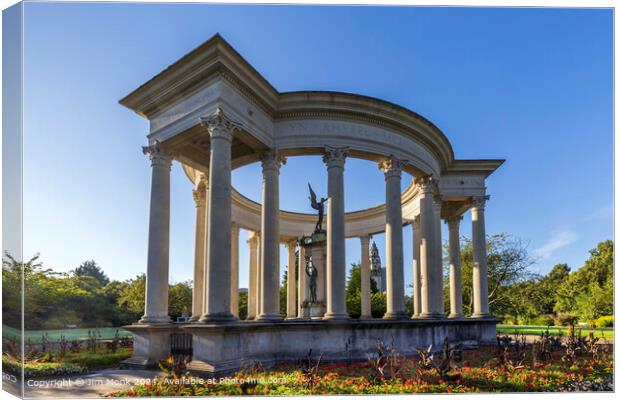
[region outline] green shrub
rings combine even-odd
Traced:
[[[551,316],[547,315],[542,315],[529,320],[528,323],[529,325],[542,326],[553,326],[555,321],[554,320]]]
[[[614,325],[614,316],[603,316],[593,321],[594,322],[594,326],[598,328],[607,327],[613,327]]]
[[[554,319],[555,325],[560,326],[567,326],[575,323],[577,319],[577,317],[571,314],[565,313],[558,313]]]
[[[108,353],[103,350],[100,350],[96,352],[92,352],[68,353],[62,360],[62,361],[87,368],[90,370],[94,370],[106,368],[118,367],[121,361],[131,356],[131,349],[126,348],[122,348],[114,353]]]
[[[53,362],[26,362],[24,365],[24,378],[33,378],[59,376],[77,374],[81,374],[87,372],[88,370],[84,367],[65,363]],[[2,358],[2,365],[3,371],[17,376],[21,375],[21,363],[17,360],[4,356]]]

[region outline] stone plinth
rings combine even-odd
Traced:
[[[170,324],[135,324],[122,327],[133,334],[133,353],[131,357],[121,362],[121,368],[136,369],[140,369],[156,367],[159,361],[167,358],[170,354],[170,335],[175,332],[178,332],[180,324],[168,323]]]
[[[436,351],[440,351],[445,338],[452,344],[460,344],[465,348],[474,348],[482,344],[495,344],[497,318],[464,318],[436,320],[413,319],[409,320],[359,319],[341,320],[303,319],[285,320],[277,322],[245,321],[236,321],[225,323],[202,323],[159,325],[131,325],[124,328],[134,333],[134,355],[122,363],[123,368],[144,368],[155,367],[159,361],[170,356],[170,334],[176,332],[192,333],[193,339],[193,359],[188,368],[194,373],[207,376],[223,376],[237,371],[248,362],[257,361],[268,367],[279,361],[294,361],[304,358],[311,348],[316,355],[323,353],[324,361],[355,360],[366,360],[368,354],[375,352],[378,338],[389,344],[393,340],[398,352],[405,356],[415,356],[415,348],[427,348],[431,343]]]
[[[324,303],[317,302],[315,303],[305,302],[302,306],[302,318],[307,318],[322,319],[325,313],[326,308]]]
[[[317,278],[316,285],[317,301],[313,303],[307,301],[302,304],[302,318],[321,318],[325,315],[326,309],[326,256],[327,250],[326,233],[324,230],[314,233],[310,236],[302,238],[299,244],[305,248],[304,253],[306,257],[311,256],[315,267],[317,270]],[[305,274],[305,264],[304,264],[299,272]],[[305,284],[309,287],[309,279],[306,274]]]
[[[355,360],[366,360],[369,353],[373,353],[377,347],[377,338],[387,343],[393,342],[398,352],[405,356],[415,356],[415,348],[426,348],[433,343],[433,349],[440,351],[447,336],[451,344],[461,344],[465,348],[474,348],[483,343],[495,343],[497,319],[443,319],[439,321],[409,320],[347,320],[343,321],[321,320],[287,320],[276,323],[252,322],[242,322],[226,324],[191,324],[182,326],[182,330],[193,334],[194,359],[187,367],[195,374],[210,376],[222,376],[236,371],[249,362],[256,361],[267,367],[274,365],[278,361],[296,361],[305,357],[311,348],[317,356],[322,353],[324,361]]]

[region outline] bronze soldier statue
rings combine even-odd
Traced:
[[[311,303],[317,303],[317,295],[316,291],[317,287],[316,279],[318,274],[318,272],[312,261],[311,257],[306,258],[306,273],[309,278],[310,300]]]

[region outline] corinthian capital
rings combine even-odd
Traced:
[[[432,195],[433,191],[437,184],[435,179],[430,175],[423,175],[425,176],[415,177],[414,180],[415,185],[419,187],[423,194],[428,195]]]
[[[261,154],[260,158],[262,166],[263,171],[270,170],[274,170],[279,172],[281,165],[286,164],[286,157],[279,155],[276,150],[270,149]]]
[[[484,210],[486,202],[486,201],[490,199],[490,195],[487,195],[483,196],[476,196],[472,197],[472,206],[480,210]]]
[[[207,130],[211,138],[222,138],[229,141],[232,141],[232,136],[235,130],[241,130],[242,124],[234,121],[227,116],[219,106],[214,113],[209,116],[200,118],[201,125],[207,128]]]
[[[446,222],[449,227],[449,229],[453,229],[458,228],[459,225],[461,220],[463,219],[462,215],[452,215],[444,220],[446,221]]]
[[[199,176],[198,181],[195,188],[192,192],[194,200],[196,204],[196,207],[204,206],[206,202],[206,176],[202,172]]]
[[[168,152],[165,149],[157,139],[153,143],[148,146],[143,146],[142,148],[143,154],[147,155],[151,161],[151,166],[161,166],[170,168],[172,160],[172,155]]]
[[[289,251],[294,251],[298,243],[298,240],[296,239],[290,239],[286,241],[285,242],[286,246]]]
[[[386,178],[395,177],[400,177],[402,172],[403,167],[407,164],[407,161],[405,160],[398,159],[392,156],[388,159],[379,162],[379,167],[384,173]]]
[[[349,147],[343,147],[337,148],[329,146],[325,146],[325,153],[323,159],[324,163],[326,164],[328,169],[333,167],[344,168],[344,164],[348,153]]]
[[[246,242],[251,246],[255,246],[258,245],[259,241],[259,237],[258,233],[254,231],[250,231],[248,235],[248,238]]]

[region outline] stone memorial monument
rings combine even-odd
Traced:
[[[416,112],[386,101],[357,94],[322,91],[279,92],[219,35],[215,35],[120,100],[121,104],[149,121],[145,154],[149,157],[151,174],[149,211],[144,316],[126,328],[134,334],[133,356],[123,363],[128,368],[154,367],[172,351],[171,338],[185,335],[192,343],[193,358],[187,367],[196,374],[223,375],[239,369],[243,360],[253,360],[268,366],[280,360],[296,360],[305,356],[310,348],[322,352],[325,360],[363,359],[376,348],[377,338],[391,341],[398,352],[408,357],[416,347],[440,348],[445,339],[470,348],[494,340],[497,320],[489,314],[485,225],[485,208],[489,199],[485,180],[505,161],[497,159],[457,159],[448,138],[437,126]],[[187,322],[173,324],[167,312],[170,268],[171,167],[180,165],[195,188],[192,193],[196,206],[194,273],[192,315]],[[281,211],[279,175],[287,157],[322,155],[327,173],[327,196],[319,199],[310,186],[310,203],[319,215]],[[376,163],[385,179],[382,186],[368,189],[385,192],[385,202],[369,209],[345,211],[345,163],[349,157]],[[387,311],[381,318],[371,318],[371,290],[370,236],[385,232],[385,291]],[[346,303],[346,238],[357,238],[361,247],[361,319],[348,318]],[[474,269],[471,277],[472,315],[463,316],[459,233],[462,217],[469,210]],[[262,196],[260,204],[242,195],[231,184],[232,169],[258,162],[262,169]],[[239,320],[239,231],[248,230],[248,319]],[[449,308],[444,303],[441,222],[449,227]],[[286,244],[289,264],[285,315],[280,312],[280,243]],[[405,268],[411,269],[413,278],[413,313],[405,314]],[[402,229],[412,229],[413,241],[404,243]],[[411,175],[411,184],[401,191],[402,174]],[[404,259],[404,246],[411,248],[411,259]]]

